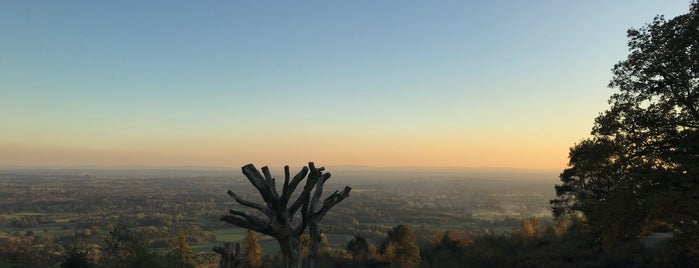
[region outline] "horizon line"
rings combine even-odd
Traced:
[[[58,170],[87,169],[110,170],[165,170],[213,170],[236,169],[241,168],[236,166],[217,166],[195,165],[78,165],[62,166],[40,165],[0,165],[0,169],[15,169],[28,170],[32,169],[43,170],[51,169]],[[401,169],[448,169],[452,170],[457,169],[482,170],[502,170],[539,171],[560,171],[566,167],[556,168],[534,168],[516,167],[494,166],[377,166],[367,165],[343,164],[333,165],[319,165],[322,166],[329,166],[335,168],[368,169],[388,170]],[[267,166],[271,168],[281,168],[286,165],[262,165],[261,167]],[[291,167],[302,167],[295,165],[288,165]]]

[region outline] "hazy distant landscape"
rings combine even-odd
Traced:
[[[116,222],[127,222],[142,230],[151,246],[166,249],[178,229],[186,229],[193,249],[198,252],[210,253],[213,246],[225,242],[242,242],[244,229],[222,222],[218,218],[230,208],[239,207],[225,192],[230,188],[251,200],[257,200],[259,195],[246,179],[233,169],[199,170],[180,169],[176,170],[152,169],[130,170],[71,169],[59,170],[4,169],[0,174],[0,233],[24,235],[28,233],[45,238],[41,244],[31,243],[39,257],[60,260],[62,250],[78,236],[81,243],[98,245]],[[329,245],[342,249],[354,235],[362,235],[375,244],[380,244],[391,227],[403,223],[414,224],[419,243],[426,243],[443,231],[455,229],[477,231],[485,229],[507,234],[520,225],[523,219],[535,217],[547,222],[551,220],[548,200],[554,197],[552,190],[555,174],[522,170],[495,171],[478,169],[421,169],[339,168],[325,187],[329,190],[338,188],[342,184],[353,185],[352,196],[331,211],[323,226],[330,227],[327,233]],[[277,242],[268,237],[261,239],[265,254],[275,255],[278,250]]]

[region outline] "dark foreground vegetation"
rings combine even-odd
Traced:
[[[310,175],[298,196],[289,185],[301,183],[287,175],[280,194],[265,170],[247,182],[241,176],[231,177],[232,171],[162,177],[153,171],[48,171],[4,170],[0,176],[0,267],[215,267],[220,264],[226,267],[295,267],[303,262],[306,267],[632,267],[696,267],[699,262],[699,4],[694,1],[688,13],[667,21],[659,16],[643,28],[628,30],[630,56],[616,65],[610,86],[620,90],[610,98],[611,107],[596,119],[591,138],[583,140],[570,149],[570,166],[560,175],[561,183],[551,192],[552,181],[513,180],[501,174],[485,180],[451,172],[389,176],[376,172],[371,180],[342,180],[353,186],[351,199],[348,191],[320,194],[328,175],[310,165]],[[547,214],[550,198],[554,218]],[[232,227],[226,221],[254,231]],[[227,197],[224,189],[235,189]],[[246,176],[256,171],[243,169]],[[293,236],[286,248],[287,235]]]

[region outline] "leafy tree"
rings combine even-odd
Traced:
[[[411,225],[401,224],[392,228],[388,233],[388,243],[385,250],[388,256],[388,245],[395,245],[395,255],[392,259],[401,267],[413,267],[420,263],[420,251],[416,243],[416,238]]]
[[[421,250],[422,257],[421,255],[422,264],[428,267],[463,267],[467,265],[464,259],[464,253],[472,239],[464,233],[451,230],[436,237],[429,246]]]
[[[355,235],[354,239],[350,240],[346,246],[348,251],[352,253],[353,258],[353,262],[357,265],[357,264],[361,264],[367,261],[369,257],[369,245],[365,238],[358,235]]]
[[[105,240],[102,249],[102,257],[98,266],[103,267],[112,267],[147,268],[166,267],[163,256],[147,246],[146,241],[135,231],[130,229],[124,224],[118,222],[109,233],[109,235]]]
[[[262,252],[257,235],[251,230],[247,230],[245,238],[245,245],[244,262],[247,267],[253,268],[257,268],[261,267],[262,263]]]
[[[60,268],[86,268],[95,267],[94,259],[91,255],[89,250],[77,240],[73,240],[71,244],[65,245],[64,248],[66,252],[62,259],[60,263]]]
[[[568,219],[564,218],[559,218],[556,222],[554,226],[552,227],[553,231],[553,236],[558,237],[562,237],[568,230],[571,224],[571,223]]]
[[[627,59],[616,64],[613,69],[613,77],[609,86],[618,90],[609,100],[611,107],[597,117],[592,131],[593,137],[582,141],[570,149],[569,166],[560,176],[562,184],[555,186],[557,198],[551,201],[555,216],[582,215],[586,219],[589,230],[608,250],[619,242],[635,238],[660,226],[670,226],[677,236],[688,237],[687,241],[699,241],[697,220],[699,216],[699,100],[699,2],[695,1],[690,5],[689,13],[667,20],[659,16],[642,28],[628,30],[630,54]]]
[[[393,243],[389,241],[386,245],[383,250],[383,256],[386,261],[393,261],[396,255],[396,247]]]
[[[528,240],[541,237],[541,230],[540,225],[538,219],[534,218],[528,218],[523,221],[521,226],[518,231],[513,235],[515,235],[524,240]]]
[[[173,267],[186,268],[192,268],[197,266],[194,260],[194,254],[190,248],[187,241],[187,237],[184,232],[185,231],[180,230],[171,245],[170,252]]]
[[[60,265],[61,268],[90,268],[95,266],[90,260],[87,253],[83,250],[73,249],[64,258]]]

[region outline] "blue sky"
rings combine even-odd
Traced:
[[[562,169],[569,146],[588,135],[595,116],[607,107],[606,100],[614,91],[606,88],[613,64],[627,56],[625,30],[650,22],[657,13],[672,17],[687,12],[689,1],[196,1],[5,1],[0,4],[0,124],[5,126],[0,134],[0,165],[42,166],[121,165],[139,166],[232,165],[261,162],[277,165],[310,161],[339,165],[412,166],[476,166]]]

